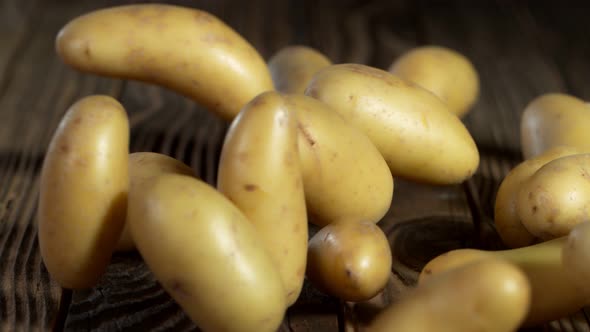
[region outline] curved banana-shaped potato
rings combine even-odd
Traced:
[[[542,239],[547,240],[567,235],[575,225],[590,219],[590,158],[590,153],[566,156],[553,160],[539,168],[522,186],[518,195],[517,213],[523,224],[530,233]]]
[[[377,225],[372,222],[352,220],[340,220],[332,223],[324,227],[310,239],[308,255],[307,277],[316,287],[329,294],[346,301],[363,301],[371,299],[385,287],[391,274],[392,260],[391,249],[384,233]]]
[[[586,286],[581,286],[576,282],[572,272],[567,269],[562,262],[562,250],[567,237],[557,239],[522,248],[498,251],[487,251],[471,249],[464,249],[454,250],[436,257],[424,266],[419,278],[419,284],[439,274],[465,264],[492,257],[503,259],[516,265],[526,274],[531,286],[531,307],[525,322],[525,326],[534,326],[542,323],[561,318],[573,313],[586,305],[590,304],[590,288]]]
[[[445,104],[430,92],[383,70],[357,64],[341,64],[331,66],[319,71],[314,77],[306,90],[306,94],[322,101],[329,105],[352,124],[363,130],[376,146],[388,164],[394,176],[398,176],[417,181],[435,184],[451,184],[460,183],[474,174],[479,164],[479,152],[470,134],[459,118],[450,112]]]
[[[529,103],[522,114],[521,123],[521,142],[523,155],[525,159],[531,158],[554,146],[563,145],[576,147],[586,153],[590,153],[590,132],[588,129],[590,126],[590,105],[582,100],[566,94],[554,93],[550,93],[538,97]]]
[[[248,101],[263,91],[273,90],[272,80],[265,62],[255,49],[242,37],[219,19],[209,13],[195,9],[163,4],[136,4],[98,10],[71,20],[59,33],[56,40],[57,52],[64,62],[79,70],[106,76],[138,80],[157,84],[174,90],[194,100],[225,119],[232,119]]]
[[[503,180],[498,190],[495,201],[494,220],[497,231],[504,243],[511,248],[516,248],[530,245],[542,241],[530,233],[523,224],[517,212],[518,199],[518,195],[523,184],[540,168],[547,163],[553,160],[561,157],[580,153],[579,149],[567,146],[556,146],[533,158],[522,162],[509,172]]]
[[[445,47],[429,45],[415,48],[397,58],[388,71],[420,86],[433,93],[446,103],[451,111],[458,116],[461,117],[468,113],[478,98],[479,92],[479,78],[475,68],[469,59],[456,51]]]
[[[565,268],[570,271],[572,275],[581,287],[588,288],[588,280],[590,280],[590,221],[586,221],[574,227],[568,235],[562,250],[562,258]]]
[[[167,173],[182,174],[190,176],[195,176],[194,172],[191,168],[180,161],[163,154],[151,152],[137,152],[129,155],[129,176],[130,180],[129,187],[129,191],[141,191],[144,183],[150,179],[156,176]],[[116,248],[117,251],[130,251],[135,249],[135,245],[127,224],[126,222]]]
[[[286,95],[285,99],[287,104],[295,113],[298,119],[299,143],[299,156],[302,168],[306,202],[311,222],[319,226],[324,226],[336,220],[347,219],[368,221],[376,223],[385,215],[391,204],[394,188],[393,179],[385,161],[377,149],[363,132],[347,122],[336,112],[320,101],[303,95]]]
[[[315,49],[305,46],[287,46],[280,50],[270,58],[268,65],[275,87],[279,92],[294,94],[303,94],[306,88],[314,74],[321,69],[331,65],[331,61],[324,55]]]
[[[282,321],[286,308],[285,294],[279,273],[259,238],[256,229],[232,203],[212,187],[193,177],[175,174],[164,174],[149,180],[144,186],[144,191],[129,192],[128,223],[138,250],[148,266],[163,287],[175,300],[203,331],[276,331]]]
[[[516,331],[526,316],[530,303],[530,286],[525,275],[514,265],[498,259],[488,259],[451,269],[432,278],[406,293],[402,298],[378,315],[366,332],[389,332],[398,331],[429,332],[433,331],[446,332],[471,331],[504,332]]]
[[[254,225],[261,239],[271,256],[282,278],[287,298],[288,305],[294,304],[301,291],[305,274],[308,236],[308,226],[304,193],[297,144],[297,121],[295,115],[286,106],[282,97],[277,92],[265,92],[249,102],[232,123],[226,136],[221,154],[218,177],[218,190],[231,200]]]
[[[112,97],[96,95],[83,98],[71,106],[62,120],[51,141],[42,167],[38,215],[38,236],[42,258],[52,278],[65,288],[89,288],[95,285],[107,268],[124,224],[127,205],[127,196],[129,184],[128,166],[129,142],[129,126],[125,109]]]

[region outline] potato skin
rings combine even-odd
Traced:
[[[342,115],[345,119],[365,132],[381,153],[388,164],[393,175],[431,184],[452,184],[459,183],[472,176],[479,165],[479,153],[471,136],[458,117],[451,113],[443,102],[431,93],[411,83],[405,81],[385,71],[359,64],[342,64],[331,66],[319,71],[314,77],[305,93],[324,102]]]
[[[408,331],[424,332],[437,331],[445,332],[470,331],[508,332],[517,330],[527,313],[530,303],[530,287],[526,276],[514,265],[498,259],[486,259],[450,269],[433,277],[407,292],[401,299],[379,314],[369,327],[367,332]]]
[[[195,176],[194,172],[191,168],[180,161],[163,154],[151,152],[137,152],[129,155],[129,176],[130,180],[129,187],[129,191],[143,190],[142,187],[146,181],[155,176],[166,173],[184,174],[190,176]],[[117,251],[130,251],[135,250],[135,245],[126,222],[116,248]]]
[[[561,254],[566,238],[562,237],[527,247],[515,249],[498,251],[487,251],[471,249],[459,249],[438,256],[425,265],[419,277],[419,284],[439,274],[462,265],[479,260],[493,257],[505,260],[516,265],[526,274],[531,286],[531,303],[530,310],[524,323],[525,326],[534,326],[570,315],[590,303],[590,291],[587,286],[582,287],[576,283],[572,273],[562,263]]]
[[[567,235],[574,226],[590,218],[590,205],[588,201],[590,197],[590,154],[578,154],[558,158],[546,164],[537,170],[522,186],[518,195],[517,212],[524,225],[530,233],[542,239],[547,240]]]
[[[269,59],[268,65],[276,90],[283,93],[294,94],[303,94],[313,75],[319,70],[332,64],[330,60],[319,51],[309,47],[300,45],[295,45],[282,48]]]
[[[445,47],[429,45],[412,49],[395,60],[387,71],[416,84],[433,93],[447,104],[450,111],[460,117],[467,114],[477,100],[479,93],[479,78],[476,70],[472,63],[464,56],[456,51]]]
[[[218,175],[218,190],[238,207],[255,227],[281,276],[289,305],[295,302],[301,291],[305,273],[308,236],[308,221],[297,144],[297,120],[294,113],[287,108],[283,99],[277,92],[266,92],[252,99],[234,120],[226,136],[222,149]]]
[[[95,95],[82,98],[71,106],[61,121],[49,145],[41,172],[40,193],[38,209],[38,237],[42,258],[52,278],[65,288],[77,289],[94,287],[106,269],[119,238],[125,219],[129,183],[128,164],[129,125],[125,110],[117,101],[108,96]]]
[[[564,268],[570,272],[573,278],[581,288],[582,287],[590,293],[588,282],[590,278],[590,256],[590,221],[585,221],[574,227],[567,237],[562,250],[562,257]]]
[[[129,226],[138,249],[146,263],[164,288],[184,310],[193,321],[204,331],[276,331],[282,320],[286,308],[285,295],[280,276],[275,268],[254,227],[231,202],[209,185],[193,177],[175,174],[164,174],[148,181],[142,192],[131,192],[129,196]]]
[[[324,227],[310,239],[308,250],[308,256],[307,277],[315,286],[327,293],[346,301],[361,301],[368,300],[378,294],[385,286],[391,273],[392,261],[391,251],[387,238],[378,226],[371,222],[348,220],[341,220]]]
[[[523,224],[517,212],[518,198],[520,190],[525,182],[540,168],[547,163],[553,160],[561,157],[580,153],[579,149],[573,147],[563,146],[556,146],[533,158],[522,162],[509,172],[502,182],[498,190],[495,201],[494,220],[497,231],[504,243],[511,248],[516,248],[531,245],[541,240],[530,233]]]
[[[335,111],[325,104],[315,99],[302,95],[285,95],[287,106],[296,114],[298,121],[298,144],[305,194],[310,221],[320,227],[341,219],[353,219],[378,223],[389,209],[393,197],[394,183],[391,173],[385,161],[375,146],[364,133],[347,122]]]
[[[57,52],[64,62],[79,70],[106,76],[138,80],[156,84],[169,88],[194,100],[225,119],[231,120],[248,101],[263,91],[273,90],[272,79],[264,61],[258,53],[245,39],[216,17],[206,12],[195,9],[163,4],[135,4],[98,10],[74,19],[62,28],[56,39]]]
[[[587,130],[590,125],[590,106],[582,100],[567,94],[555,93],[549,93],[536,98],[527,105],[522,115],[520,128],[521,134],[521,143],[523,155],[525,159],[531,158],[554,146],[563,145],[576,147],[586,153],[590,153],[590,131]]]

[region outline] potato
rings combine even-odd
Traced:
[[[191,168],[180,161],[168,156],[162,154],[150,152],[137,152],[129,155],[129,172],[130,182],[129,191],[141,191],[144,183],[151,178],[158,175],[166,173],[185,174],[183,175],[195,176],[194,172]],[[117,251],[130,251],[135,249],[135,245],[126,222],[116,248]]]
[[[164,4],[136,4],[98,10],[74,19],[61,29],[56,40],[57,52],[64,62],[81,71],[125,79],[133,79],[156,84],[169,88],[194,100],[225,119],[232,119],[248,101],[262,92],[273,89],[272,79],[263,59],[248,42],[215,16],[200,10]]]
[[[317,72],[305,93],[322,101],[329,105],[351,123],[364,131],[376,146],[388,164],[394,176],[404,177],[412,180],[434,184],[452,184],[459,183],[472,176],[479,165],[479,154],[473,139],[458,117],[451,113],[442,101],[429,92],[384,71],[366,66],[354,64],[342,64],[328,67]]]
[[[365,134],[345,121],[339,114],[326,105],[312,98],[301,95],[285,95],[287,104],[296,114],[298,121],[298,138],[299,156],[302,167],[305,195],[310,221],[319,226],[324,226],[338,219],[352,219],[379,222],[388,210],[391,204],[394,188],[393,178],[383,157]]]
[[[38,237],[42,258],[52,278],[58,282],[62,287],[76,289],[93,287],[105,271],[118,240],[125,220],[129,182],[128,165],[129,126],[125,110],[117,101],[108,96],[95,95],[80,99],[69,108],[50,142],[41,172],[40,189],[38,208]]]
[[[276,331],[282,320],[286,307],[285,293],[279,274],[253,226],[247,219],[231,202],[209,185],[193,177],[167,173],[149,180],[144,186],[145,190],[129,192],[129,226],[137,247],[147,265],[163,287],[203,331]]]
[[[378,294],[385,286],[391,273],[392,261],[391,250],[386,236],[378,226],[371,222],[351,220],[341,220],[332,223],[323,228],[310,239],[308,251],[307,277],[315,286],[326,293],[346,301],[361,301],[368,300]]]
[[[580,287],[589,288],[588,281],[590,278],[590,254],[590,222],[586,220],[574,227],[568,235],[562,250],[562,257],[564,268],[570,272],[573,278]]]
[[[590,219],[590,206],[588,202],[590,198],[590,154],[579,154],[558,158],[546,164],[537,170],[527,181],[523,183],[518,194],[517,213],[523,224],[530,233],[542,239],[547,240],[567,235],[576,224]]]
[[[561,157],[581,153],[577,148],[565,146],[556,146],[531,159],[522,162],[509,172],[502,182],[499,188],[496,196],[494,218],[496,228],[501,238],[506,245],[511,248],[524,247],[540,241],[540,239],[531,234],[524,226],[516,211],[518,202],[518,195],[522,186],[540,167],[553,160]]]
[[[332,64],[326,56],[314,49],[306,46],[297,45],[282,48],[269,59],[268,65],[275,87],[279,92],[294,94],[303,94],[310,80],[317,71]]]
[[[521,121],[521,144],[524,158],[528,159],[533,157],[552,147],[560,145],[564,145],[576,147],[586,153],[590,153],[590,131],[587,130],[590,126],[590,105],[575,97],[566,94],[554,93],[550,93],[538,97],[529,103],[522,114]]]
[[[570,315],[590,303],[590,287],[577,285],[571,272],[562,263],[561,254],[566,238],[562,237],[557,239],[522,248],[498,251],[487,251],[471,249],[461,249],[452,251],[437,257],[424,266],[419,278],[420,284],[437,275],[468,263],[492,257],[503,259],[518,266],[526,274],[531,286],[531,307],[524,325],[529,326],[534,326]]]
[[[399,57],[390,67],[388,71],[402,78],[412,82],[432,92],[446,103],[450,111],[460,117],[468,113],[478,98],[479,92],[479,78],[476,70],[472,63],[463,55],[449,48],[429,45],[415,48]]]
[[[368,328],[367,332],[411,331],[416,332],[447,331],[451,332],[464,331],[472,331],[507,332],[516,331],[526,316],[530,303],[530,287],[525,275],[514,265],[498,259],[487,259],[451,269],[434,277],[402,295],[402,299],[380,313]]]
[[[281,276],[289,305],[295,302],[301,291],[305,273],[308,236],[308,227],[306,207],[297,147],[297,118],[286,106],[282,97],[277,92],[268,92],[260,95],[247,104],[233,122],[226,136],[221,153],[218,176],[218,189],[243,212],[249,221],[253,223]]]

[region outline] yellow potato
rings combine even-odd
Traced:
[[[386,236],[378,226],[371,222],[348,220],[341,220],[330,224],[323,228],[310,239],[308,253],[307,278],[317,287],[326,293],[346,301],[361,301],[368,300],[378,294],[385,286],[391,273],[392,261],[391,250]]]
[[[310,221],[319,226],[324,226],[335,220],[350,219],[379,222],[388,210],[391,204],[394,188],[393,178],[382,156],[365,134],[345,121],[339,114],[326,105],[312,98],[301,95],[288,95],[284,97],[288,105],[296,114],[298,121],[298,138],[299,156],[302,167],[305,195]]]
[[[468,58],[451,49],[438,46],[424,46],[415,48],[399,57],[389,68],[389,72],[414,83],[432,92],[447,104],[451,112],[461,117],[468,113],[478,98],[479,92],[479,78],[475,68]]]
[[[129,155],[129,176],[130,178],[129,191],[141,191],[144,183],[151,178],[158,175],[166,173],[185,174],[183,175],[195,176],[194,172],[191,168],[180,161],[168,156],[162,154],[150,152],[137,152]],[[135,245],[126,222],[116,248],[117,251],[130,251],[135,249]]]
[[[564,268],[569,271],[580,287],[589,288],[588,281],[590,277],[590,221],[587,220],[574,227],[568,235],[562,250],[562,257]]]
[[[590,219],[590,206],[588,202],[590,198],[590,154],[577,154],[563,157],[553,160],[539,168],[527,181],[523,183],[518,194],[517,213],[523,224],[530,233],[542,239],[547,240],[567,235],[575,225]]]
[[[163,4],[136,4],[98,10],[71,20],[59,33],[56,40],[57,52],[64,62],[79,70],[107,76],[144,81],[170,88],[194,100],[225,119],[232,119],[248,101],[262,92],[273,89],[272,79],[263,59],[249,43],[227,25],[211,14],[195,9]]]
[[[417,181],[435,184],[452,184],[459,183],[472,176],[479,165],[479,153],[471,136],[458,117],[451,113],[443,102],[431,93],[411,83],[405,81],[387,72],[366,66],[354,64],[332,65],[320,71],[315,75],[305,93],[322,101],[331,106],[352,124],[363,130],[376,146],[388,164],[394,177],[398,176]]]
[[[522,162],[509,172],[502,182],[499,188],[496,196],[494,218],[497,231],[504,243],[511,248],[523,247],[541,241],[526,229],[517,213],[518,194],[523,184],[540,168],[547,163],[553,160],[561,157],[580,153],[579,149],[573,147],[563,146],[556,146],[531,159]]]
[[[434,331],[445,332],[477,331],[496,332],[509,332],[516,331],[526,316],[530,303],[530,286],[525,275],[514,265],[504,261],[495,259],[487,259],[448,270],[419,285],[405,294],[401,299],[379,314],[369,327],[366,332],[390,332],[397,331],[428,332]]]
[[[268,65],[275,87],[280,92],[286,93],[303,94],[310,80],[317,71],[332,64],[331,61],[324,55],[318,51],[310,47],[296,45],[298,46],[289,46],[281,49],[269,59]]]
[[[492,257],[503,259],[518,266],[527,276],[531,286],[531,307],[525,322],[525,326],[534,326],[570,315],[590,303],[590,287],[577,285],[572,273],[562,263],[561,255],[566,238],[562,237],[557,239],[522,248],[498,251],[486,251],[471,249],[463,249],[455,250],[439,256],[430,261],[423,269],[419,278],[419,284],[441,273],[471,262]]]
[[[521,122],[521,142],[524,159],[528,159],[533,157],[552,147],[560,145],[564,145],[576,147],[586,153],[590,153],[590,132],[588,129],[590,126],[590,105],[582,100],[566,94],[554,93],[550,93],[538,97],[528,104],[522,115]]]
[[[259,237],[269,252],[281,276],[289,305],[295,302],[301,291],[305,273],[308,236],[308,227],[305,200],[297,144],[297,118],[286,106],[282,97],[277,92],[268,92],[260,95],[247,104],[233,122],[226,136],[221,154],[218,177],[218,189],[222,193],[239,208],[258,231]]]
[[[128,156],[129,128],[127,116],[123,107],[111,97],[96,95],[83,98],[70,107],[56,130],[48,148],[41,173],[40,192],[38,212],[38,236],[42,258],[52,278],[65,288],[91,288],[96,284],[107,268],[123,227],[126,213],[129,182],[128,167]]]
[[[209,185],[193,177],[175,174],[164,174],[150,180],[144,186],[144,191],[130,192],[128,220],[130,229],[138,250],[148,266],[163,287],[184,310],[193,321],[204,331],[276,331],[282,320],[286,309],[285,294],[279,274],[253,226],[247,219],[231,202]]]

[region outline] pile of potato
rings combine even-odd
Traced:
[[[474,175],[480,161],[477,146],[460,119],[474,105],[480,89],[476,71],[464,56],[440,47],[417,48],[397,60],[388,71],[357,64],[334,64],[318,51],[302,46],[284,48],[266,63],[255,49],[232,29],[207,12],[172,5],[144,4],[102,9],[74,19],[61,30],[56,40],[56,50],[65,63],[83,72],[154,83],[185,95],[231,123],[222,150],[216,188],[198,179],[190,167],[168,156],[147,152],[129,154],[129,125],[124,106],[109,96],[89,96],[78,101],[67,111],[50,143],[42,170],[38,216],[40,252],[51,276],[65,288],[92,288],[103,275],[114,251],[137,249],[163,287],[204,331],[275,331],[280,324],[287,308],[298,299],[305,276],[320,290],[346,301],[367,301],[384,288],[392,269],[391,247],[377,224],[391,206],[395,176],[437,185],[459,184]],[[566,314],[587,303],[588,295],[579,291],[589,268],[579,262],[590,254],[585,243],[590,227],[580,227],[566,236],[587,210],[554,215],[545,194],[537,194],[539,183],[551,183],[551,173],[573,174],[590,156],[575,155],[552,168],[542,166],[558,156],[575,154],[574,146],[526,161],[518,176],[508,175],[498,195],[498,203],[507,206],[504,233],[498,218],[498,231],[524,246],[562,235],[559,239],[525,248],[493,253],[465,250],[444,255],[426,265],[418,286],[376,318],[369,331],[512,331],[525,320],[535,323]],[[568,139],[547,141],[531,137],[530,153],[538,154],[554,141],[564,145],[577,139],[574,133]],[[539,136],[549,124],[525,120],[527,132]],[[531,117],[544,118],[542,105],[532,106]],[[309,240],[308,221],[322,228]]]

